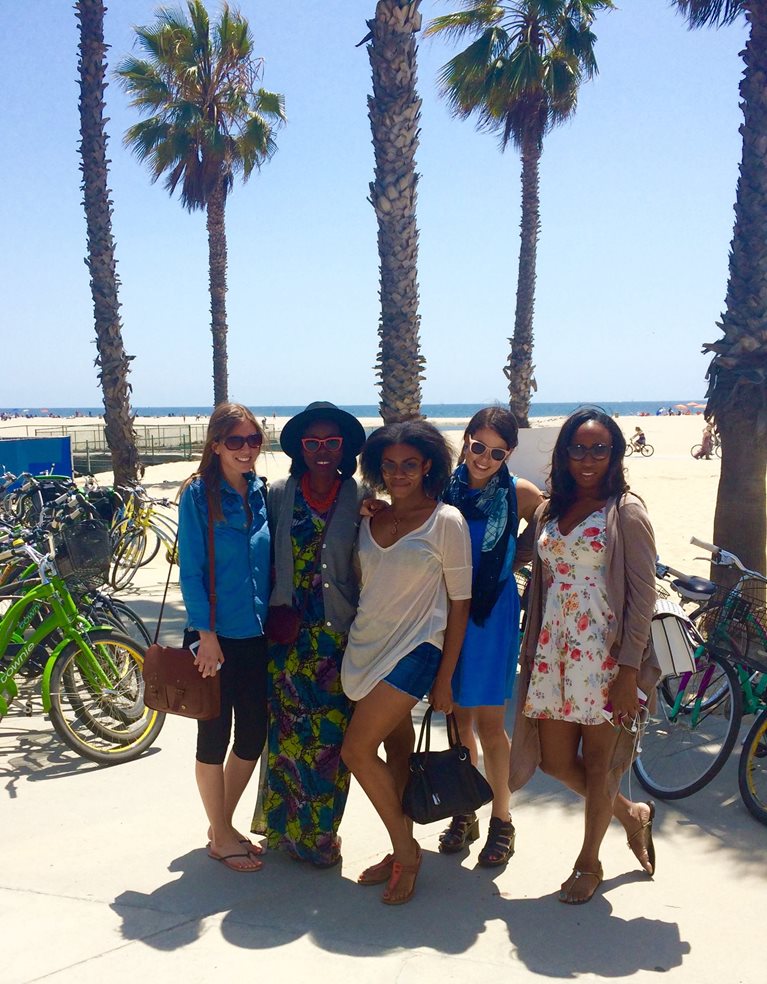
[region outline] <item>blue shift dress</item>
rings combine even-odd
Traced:
[[[503,571],[506,582],[493,608],[483,626],[478,626],[470,617],[460,656],[452,679],[453,699],[462,707],[501,706],[512,696],[517,666],[519,644],[520,600],[512,569],[516,548],[516,527],[510,536]],[[487,523],[487,519],[467,519],[471,541],[473,571],[479,570],[482,543]],[[515,502],[513,514],[518,515],[516,500],[516,476],[511,476]],[[472,490],[469,495],[479,493]]]

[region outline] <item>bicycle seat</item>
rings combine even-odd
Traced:
[[[695,576],[682,579],[680,578],[672,581],[671,584],[680,596],[688,600],[695,601],[704,601],[709,599],[716,591],[717,585],[710,580]]]

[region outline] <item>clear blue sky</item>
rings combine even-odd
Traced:
[[[600,17],[596,27],[599,76],[583,88],[576,117],[546,138],[541,170],[542,230],[539,244],[535,339],[539,401],[697,399],[705,390],[701,342],[715,340],[724,297],[740,149],[738,91],[746,22],[724,29],[691,32],[666,0],[623,0],[622,9]],[[264,86],[285,94],[289,124],[278,136],[279,152],[248,184],[237,186],[228,202],[230,396],[254,404],[300,404],[320,397],[345,404],[378,402],[373,367],[377,352],[378,282],[375,217],[366,197],[373,167],[366,99],[371,87],[366,49],[358,48],[375,0],[241,0],[266,64]],[[99,404],[78,163],[77,24],[70,0],[1,0],[0,60],[3,87],[0,222],[3,232],[0,313],[3,361],[0,406],[82,406]],[[453,51],[442,39],[420,40],[419,89],[423,102],[418,158],[422,348],[427,361],[424,402],[488,402],[508,396],[502,370],[513,325],[520,211],[519,158],[512,148],[501,155],[495,138],[451,117],[436,90],[436,73]],[[122,133],[136,118],[122,90],[112,81],[106,95],[120,295],[126,350],[135,356],[131,377],[134,405],[208,405],[212,398],[205,214],[187,214],[122,146]],[[151,23],[157,4],[146,0],[111,0],[105,21],[111,67],[132,48],[132,25]],[[424,20],[456,8],[449,0],[423,0]]]

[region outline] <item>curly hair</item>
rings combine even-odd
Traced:
[[[629,490],[623,466],[623,460],[626,448],[625,438],[619,426],[605,410],[596,406],[584,406],[573,412],[564,422],[557,438],[552,457],[551,471],[548,484],[551,496],[548,509],[548,517],[555,518],[562,516],[576,499],[576,485],[569,469],[569,458],[567,449],[579,427],[590,421],[595,421],[605,427],[610,434],[612,446],[610,454],[609,465],[599,492],[605,499],[622,494]]]
[[[178,497],[193,480],[200,478],[211,498],[212,518],[217,521],[223,518],[220,493],[220,481],[222,474],[219,455],[214,451],[214,445],[222,442],[241,422],[246,422],[253,426],[255,432],[260,433],[263,443],[264,435],[263,429],[252,412],[242,404],[225,402],[216,406],[209,420],[199,468],[182,484]]]
[[[499,405],[494,405],[480,410],[473,415],[464,432],[462,440],[463,444],[459,457],[459,464],[465,460],[465,445],[479,430],[487,428],[493,430],[507,445],[509,451],[513,451],[518,445],[518,424],[515,416],[509,409]]]
[[[430,470],[423,478],[423,490],[432,498],[438,498],[448,482],[452,470],[453,454],[443,434],[433,425],[423,420],[417,419],[386,425],[373,432],[368,438],[362,450],[360,459],[363,478],[370,488],[379,491],[386,491],[381,469],[381,463],[386,448],[399,444],[406,444],[416,449],[425,459],[431,462]]]

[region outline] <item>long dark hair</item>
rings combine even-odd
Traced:
[[[211,500],[212,516],[214,520],[223,519],[220,491],[220,480],[222,476],[220,457],[214,450],[214,444],[221,443],[243,420],[252,425],[255,431],[264,439],[264,431],[254,415],[248,408],[241,404],[226,402],[218,405],[213,412],[209,421],[201,460],[197,471],[186,480],[179,491],[179,496],[196,477],[201,479]]]
[[[381,463],[385,449],[397,444],[406,444],[415,448],[425,459],[431,461],[430,471],[423,478],[423,490],[432,498],[438,498],[448,481],[452,470],[452,453],[444,435],[431,424],[423,420],[411,420],[383,426],[372,433],[363,447],[360,460],[363,478],[370,487],[378,491],[385,491],[386,487],[381,470]]]
[[[548,508],[548,517],[555,518],[562,516],[576,499],[576,484],[570,473],[567,447],[572,443],[573,437],[578,428],[589,421],[595,421],[604,426],[610,434],[612,449],[610,454],[609,467],[600,489],[600,495],[605,499],[623,494],[629,489],[623,466],[623,460],[626,448],[626,442],[620,427],[606,411],[597,406],[585,406],[574,411],[565,421],[560,431],[553,451],[549,485],[551,496]]]
[[[459,464],[465,460],[465,445],[479,430],[487,428],[492,430],[505,442],[511,452],[518,446],[518,423],[514,414],[507,408],[498,405],[484,408],[476,412],[470,420],[464,432],[462,448],[459,457]]]

